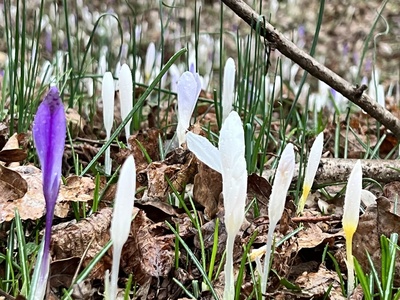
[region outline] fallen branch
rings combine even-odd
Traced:
[[[355,159],[346,159],[322,158],[316,174],[315,181],[318,184],[326,184],[342,182],[347,182],[349,175],[357,160]],[[373,160],[367,159],[361,161],[364,179],[369,178],[381,183],[387,183],[395,181],[400,181],[400,161],[396,160]],[[265,170],[262,175],[264,177],[269,180],[276,170]],[[298,163],[296,166],[292,183],[298,181],[299,167]]]
[[[391,113],[374,101],[367,95],[363,92],[368,88],[364,85],[360,86],[354,86],[325,66],[317,61],[307,53],[300,49],[272,26],[272,25],[265,20],[260,25],[260,35],[262,36],[284,55],[289,58],[300,66],[305,70],[318,79],[324,82],[362,109],[393,132],[396,137],[400,139],[400,120],[395,117]],[[261,16],[259,15],[242,0],[221,0],[230,8],[242,19],[255,30]]]

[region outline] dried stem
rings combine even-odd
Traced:
[[[395,117],[391,113],[374,101],[367,95],[363,92],[368,88],[364,85],[360,86],[354,86],[325,66],[317,61],[307,53],[300,49],[272,26],[272,25],[265,20],[260,25],[260,35],[264,37],[268,42],[272,44],[273,48],[278,50],[316,78],[324,82],[351,101],[392,131],[397,138],[400,138],[400,120]],[[260,16],[242,0],[221,0],[255,30],[258,20],[260,20]]]

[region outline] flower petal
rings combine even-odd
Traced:
[[[344,205],[344,209],[342,221],[344,231],[345,231],[346,238],[350,235],[354,234],[358,225],[359,217],[360,204],[361,200],[362,180],[362,170],[361,161],[357,160],[349,177],[346,190]]]
[[[40,163],[42,168],[43,184],[43,192],[46,203],[46,224],[42,260],[39,267],[37,264],[38,271],[34,272],[38,274],[38,284],[33,287],[35,295],[39,299],[43,298],[45,289],[44,288],[47,282],[50,258],[49,253],[50,248],[51,230],[55,206],[60,185],[62,159],[64,151],[66,132],[66,121],[64,109],[57,87],[52,87],[45,98],[39,106],[34,120],[33,129],[33,137]]]
[[[41,166],[43,175],[43,190],[46,201],[46,205],[53,203],[55,204],[60,183],[62,160],[64,151],[66,132],[66,121],[64,109],[57,87],[52,87],[43,101],[39,106],[37,113],[34,120],[33,131],[33,137]]]
[[[103,118],[105,129],[107,133],[107,135],[109,135],[112,128],[113,123],[114,119],[114,103],[115,93],[114,80],[111,72],[105,72],[103,77],[102,88],[103,110]]]
[[[245,156],[244,158],[245,151],[244,132],[241,120],[237,112],[232,111],[226,119],[221,129],[219,145],[219,149],[221,160],[223,184],[223,190],[226,228],[228,232],[233,235],[236,235],[240,228],[243,222],[245,214],[245,204],[247,189],[247,174]]]
[[[191,117],[201,90],[201,84],[198,75],[187,71],[182,74],[179,80],[177,85],[178,101],[178,119],[177,134],[179,146],[186,141],[185,132],[189,126]]]
[[[233,100],[234,102],[235,68],[235,63],[232,57],[227,59],[224,69],[223,88],[222,99],[222,114],[223,114],[222,118],[223,122],[227,118],[229,114],[232,110]]]
[[[209,140],[204,137],[195,134],[189,131],[186,136],[187,138],[187,146],[189,150],[195,154],[198,159],[204,163],[209,167],[220,173],[222,173],[221,161],[219,151],[216,147],[211,144]]]

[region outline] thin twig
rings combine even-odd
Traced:
[[[290,220],[296,223],[314,223],[332,221],[336,221],[341,220],[342,216],[334,215],[330,215],[326,216],[310,216],[294,217]]]
[[[242,0],[221,0],[230,8],[242,19],[254,29],[260,25],[259,33],[263,37],[284,55],[290,59],[312,75],[318,79],[324,82],[362,109],[389,129],[398,138],[400,138],[400,121],[387,110],[363,92],[368,88],[364,85],[360,86],[354,86],[322,64],[317,61],[307,53],[300,49],[264,19],[258,26],[257,22],[262,18]]]

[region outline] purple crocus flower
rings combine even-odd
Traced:
[[[36,288],[41,289],[44,285],[43,296],[44,294],[49,268],[50,257],[49,255],[51,235],[51,229],[57,197],[59,192],[60,184],[62,161],[65,143],[66,131],[66,119],[63,104],[60,97],[59,92],[57,87],[51,87],[46,97],[39,106],[34,120],[33,129],[33,138],[42,170],[43,186],[43,192],[46,203],[46,219],[44,243],[42,260],[39,271],[39,284]]]

